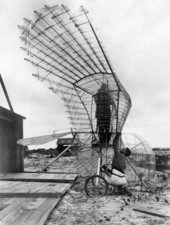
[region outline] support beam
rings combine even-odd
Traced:
[[[55,160],[53,160],[46,166],[42,169],[43,170],[39,172],[42,172],[48,170],[49,167],[56,161],[67,151],[70,149],[71,145],[69,146],[63,151],[55,158],[53,159]]]
[[[12,105],[7,92],[5,85],[2,78],[1,73],[0,75],[0,82],[3,90],[8,103],[9,107],[12,112],[14,112]]]

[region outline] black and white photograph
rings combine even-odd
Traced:
[[[170,0],[165,0],[0,0],[0,156],[0,225],[159,225],[170,225],[170,220],[170,44]]]

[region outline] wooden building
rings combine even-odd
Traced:
[[[21,147],[17,145],[17,140],[23,138],[23,121],[24,117],[9,110],[0,106],[0,172],[6,173],[13,172],[22,172],[24,171],[23,152]]]

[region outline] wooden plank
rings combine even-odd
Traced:
[[[13,183],[11,186],[9,183],[9,185],[2,188],[0,188],[0,197],[2,193],[11,193],[12,191],[12,193],[16,191],[17,190],[21,189],[28,184],[25,182],[13,182]]]
[[[9,182],[11,181],[0,181],[0,188],[3,187],[8,186],[13,184],[13,181]]]
[[[23,192],[28,193],[32,193],[43,192],[43,190],[49,188],[50,185],[50,188],[52,184],[56,184],[54,183],[46,183],[42,182],[44,183],[34,182],[28,182],[26,187],[24,188]]]
[[[3,181],[3,178],[8,178],[6,177],[11,178],[37,178],[42,176],[47,178],[48,180],[48,177],[50,174],[54,176],[56,179],[61,178],[65,175],[65,174],[69,176],[70,175],[75,176],[78,174],[76,173],[68,173],[64,172],[66,173],[58,172],[59,173],[53,172],[44,172],[40,173],[34,172],[26,172],[22,173],[7,173],[4,175],[0,174],[3,176],[0,176],[0,180],[2,179]]]
[[[44,224],[50,213],[60,200],[60,198],[56,199],[57,198],[52,198],[48,199],[44,198],[44,199],[37,200],[36,202],[32,200],[32,201],[23,202],[22,204],[18,205],[17,209],[12,210],[12,212],[10,213],[2,220],[1,221],[3,225],[8,224],[16,225],[21,224],[21,222],[28,225],[40,225]],[[66,185],[68,190],[70,184],[64,184],[64,188],[66,191]],[[61,186],[63,185],[61,184],[60,184]]]
[[[25,224],[25,222],[28,218],[29,220],[32,214],[33,210],[25,210],[25,209],[21,211],[20,212],[17,216],[13,217],[11,225],[14,225]]]
[[[0,200],[0,207],[5,204],[6,205],[8,204],[6,202],[11,198],[1,197]]]
[[[43,192],[46,193],[59,193],[57,192],[60,187],[62,184],[60,183],[52,185],[53,184],[49,183],[48,186],[47,186],[42,189],[40,189],[42,190],[37,193]]]
[[[14,177],[14,181],[10,181],[4,180],[5,181],[0,181],[1,185],[0,187],[0,191],[7,190],[13,190],[18,189],[24,185],[29,185],[30,182],[32,185],[34,181],[35,183],[42,182],[51,183],[57,181],[56,184],[58,181],[62,181],[62,183],[68,182],[68,183],[75,180],[77,176],[77,174],[60,174],[60,179],[58,178],[58,174],[56,178],[55,174],[42,174],[35,177],[35,175],[33,175],[33,179],[28,179],[28,177],[25,178],[27,179],[21,179],[21,181],[20,181],[17,176],[16,179]],[[30,174],[29,178],[32,177],[32,174]],[[7,178],[12,179],[10,176]],[[20,175],[23,176],[23,174]],[[45,179],[43,178],[44,176],[45,178]],[[4,182],[4,186],[3,184]]]
[[[26,223],[25,225],[40,225],[44,224],[47,219],[49,216],[51,212],[54,208],[55,207],[58,205],[62,198],[60,198],[56,203],[48,202],[47,203],[45,206],[47,207],[45,211],[45,207],[44,206],[45,213],[39,218],[37,214],[36,216],[34,211],[34,215],[35,217],[34,219],[35,223],[33,224],[32,224],[30,220],[28,224]],[[71,186],[71,184],[63,184],[63,187],[62,185],[60,190],[63,194],[63,191],[65,191],[63,195],[61,196],[63,197],[65,193]],[[40,208],[39,210],[41,210]]]
[[[56,184],[54,183],[36,183],[37,185],[35,186],[37,186],[35,189],[34,184],[35,183],[31,183],[33,184],[32,188],[33,186],[33,190],[29,192],[31,193],[31,192],[36,193],[45,192],[43,191],[50,188],[52,184]]]
[[[32,193],[34,192],[30,193],[19,192],[17,193],[3,193],[2,195],[3,197],[12,198],[28,198],[26,199],[33,198],[52,198],[50,199],[54,198],[53,199],[58,198],[63,194],[59,193],[52,193],[48,192]]]
[[[38,198],[36,199],[28,204],[27,203],[26,209],[34,209],[35,210],[36,209],[46,201],[46,198]]]
[[[42,184],[44,183],[40,184],[42,183],[30,182],[20,182],[17,181],[13,182],[15,185],[14,187],[14,185],[10,188],[11,187],[7,188],[4,189],[0,188],[0,195],[2,195],[4,193],[10,193],[25,192],[25,193],[33,191],[34,193],[38,188],[38,190],[42,188]],[[45,183],[44,184],[45,186]]]
[[[21,192],[26,193],[35,193],[42,190],[43,188],[47,188],[49,184],[50,183],[45,183],[31,182],[32,183],[27,183],[27,184],[23,189],[22,191],[21,189]]]
[[[60,200],[60,198],[56,199],[47,199],[38,209],[38,210],[32,212],[31,216],[26,220],[24,225],[40,225],[44,224],[48,217],[51,212]]]
[[[77,174],[67,174],[67,176],[65,176],[66,174],[56,174],[38,173],[17,173],[19,174],[13,173],[14,174],[9,173],[4,176],[0,177],[0,180],[9,181],[21,181],[34,182],[32,181],[41,182],[70,182],[74,181],[77,176]]]
[[[0,195],[1,197],[3,193],[11,193],[26,192],[24,193],[31,192],[35,192],[35,190],[43,188],[43,184],[44,186],[49,184],[45,183],[33,182],[20,182],[16,181],[12,183],[14,183],[14,184],[10,186],[7,188],[8,187],[4,188],[0,188]]]
[[[168,215],[163,214],[152,210],[150,210],[146,208],[140,206],[140,207],[135,208],[132,210],[140,212],[154,216],[163,217],[161,218],[166,218],[166,217],[170,218],[170,216]]]
[[[61,196],[69,187],[70,189],[71,184],[67,183],[61,184],[63,183],[56,183],[58,184],[50,183],[36,183],[32,182],[34,183],[25,184],[21,186],[18,185],[18,188],[10,190],[6,189],[0,192],[0,196],[4,198],[12,198],[16,197],[28,198],[38,198],[42,197],[47,198],[55,198]]]
[[[6,189],[0,192],[0,196],[3,197],[23,197],[27,198],[32,197],[38,198],[36,197],[47,197],[48,195],[44,193],[51,193],[50,189],[52,189],[54,183],[38,183],[32,182],[34,183],[23,184],[22,186],[18,184],[18,188],[12,189]],[[52,193],[56,193],[55,198],[56,196],[58,197],[57,189],[55,186],[55,191]],[[50,194],[49,197],[51,197]],[[40,194],[35,194],[38,193]],[[18,181],[17,183],[19,183]]]
[[[64,172],[60,170],[56,170],[55,168],[52,168],[47,171],[45,172],[29,171],[24,171],[24,173],[29,173],[27,174],[32,173],[47,174],[55,174],[56,176],[60,174],[69,174],[67,175],[72,174],[77,175],[77,172],[76,171],[72,172],[65,172],[64,170]]]
[[[41,176],[40,175],[39,173],[32,173],[28,174],[22,173],[7,173],[6,176],[2,177],[2,181],[4,177],[4,179],[7,178],[15,178],[13,179],[21,178],[19,179],[26,178],[30,178],[35,179]]]
[[[33,200],[34,199],[25,199],[25,200],[21,202],[16,206],[14,206],[12,207],[10,212],[0,221],[0,225],[2,224],[5,225],[13,225],[14,220],[15,221],[18,216],[22,215],[25,210],[25,207],[28,203],[29,202]],[[17,224],[21,224],[20,222]],[[26,213],[25,216],[27,216]]]
[[[5,204],[10,205],[12,205],[15,201],[17,199],[13,198],[4,198],[5,202]]]
[[[53,173],[49,174],[45,173],[39,174],[30,174],[25,178],[33,178],[34,182],[28,181],[17,181],[19,176],[24,179],[25,173],[20,173],[18,174],[5,174],[5,176],[1,176],[1,178],[9,178],[14,177],[16,180],[12,182],[4,180],[5,181],[0,181],[1,186],[0,187],[0,194],[1,198],[0,207],[0,225],[16,225],[20,224],[35,225],[43,225],[47,219],[49,215],[54,208],[60,201],[62,197],[66,192],[72,185],[72,183],[65,183],[49,182],[52,180],[58,180],[58,177],[62,178],[63,181],[70,179],[74,180],[78,174],[59,174],[59,176]],[[40,181],[45,178],[48,182],[42,182]]]
[[[39,177],[39,179],[47,179],[51,180],[51,179],[53,180],[56,179],[54,180],[59,179],[64,179],[64,175],[60,176],[62,175],[56,176],[55,174],[51,174],[41,173]]]
[[[12,178],[7,179],[9,178],[5,179],[7,181],[15,181],[13,182],[18,181],[23,182],[21,181],[26,182],[47,182],[62,183],[72,183],[75,181],[72,179],[63,179],[65,180],[61,179],[45,179],[47,178],[43,179],[44,178],[40,179],[34,179],[30,178],[32,179],[26,179],[28,178],[23,179],[17,178],[18,179]]]
[[[44,188],[42,187],[49,185],[46,183],[32,182],[27,182],[27,187],[24,188],[22,192],[29,193],[35,193],[41,190],[42,189]]]
[[[15,204],[16,208],[19,203],[20,205],[21,200],[19,199],[13,199],[15,198],[11,199],[11,204],[9,204],[9,199],[6,203],[7,205],[8,206],[4,208],[0,213],[0,221],[7,215],[11,212],[14,207],[13,203],[15,200]]]
[[[61,184],[57,184],[54,186],[49,187],[49,189],[44,189],[43,192],[46,193],[54,193],[60,195],[64,194],[66,190],[68,190],[71,186],[71,184],[66,184],[68,183],[64,184],[60,183]]]
[[[16,193],[23,193],[27,194],[25,193],[35,192],[34,188],[35,189],[36,188],[41,189],[42,187],[41,183],[39,184],[40,183],[36,183],[32,182],[34,183],[17,182],[16,182],[18,186],[17,188],[17,185],[15,189],[10,189],[10,188],[6,190],[2,190],[0,194],[2,197],[3,195],[3,193],[9,194],[10,197],[15,196]]]
[[[5,203],[5,201],[2,203],[1,201],[0,208],[0,212],[8,206],[9,205]]]
[[[0,225],[3,224],[1,225],[6,225],[11,224],[14,219],[18,215],[23,211],[23,207],[27,205],[30,200],[31,202],[31,199],[22,198],[20,199],[15,198],[15,203],[14,201],[12,205],[10,205],[3,210],[0,214]]]

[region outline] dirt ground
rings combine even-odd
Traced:
[[[99,224],[104,225],[143,225],[147,224],[150,225],[163,224],[167,225],[170,224],[170,219],[157,217],[134,211],[133,208],[136,208],[138,206],[143,207],[146,209],[153,210],[158,213],[158,212],[170,216],[170,198],[169,194],[167,190],[159,195],[159,201],[158,199],[158,195],[154,195],[150,196],[146,193],[142,193],[137,191],[133,191],[133,197],[121,196],[109,195],[99,198],[88,198],[84,192],[83,181],[81,178],[81,185],[74,185],[73,187],[62,200],[60,204],[52,213],[47,221],[46,225],[52,225],[56,224],[61,225],[74,225],[78,224],[87,225],[95,225]]]
[[[158,224],[163,225],[170,225],[170,184],[169,179],[167,179],[163,176],[157,176],[161,173],[156,173],[155,178],[152,180],[155,182],[150,182],[150,187],[148,191],[145,190],[141,191],[140,182],[137,182],[129,185],[128,187],[133,193],[131,197],[124,195],[107,194],[106,196],[101,197],[97,197],[91,198],[86,195],[84,189],[84,185],[86,178],[80,177],[76,180],[76,182],[69,191],[63,198],[60,203],[53,211],[49,217],[45,225],[75,225],[79,224],[86,225],[98,225],[96,224],[106,225],[154,225]],[[51,168],[59,172],[63,171],[67,172],[71,171],[72,172],[76,171],[74,166],[73,159],[68,157],[64,157],[59,160],[53,164]],[[36,158],[25,159],[25,167],[31,166],[39,169],[48,164],[49,159],[40,157],[34,157]],[[146,210],[153,211],[162,215],[168,215],[169,217],[160,217],[147,214],[136,211],[133,210],[138,207],[142,207]]]

